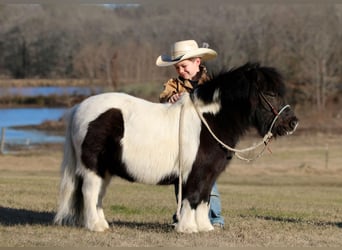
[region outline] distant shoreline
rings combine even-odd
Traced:
[[[36,96],[32,97],[18,96],[13,97],[9,96],[5,96],[0,99],[0,108],[21,108],[23,107],[28,108],[51,107],[49,108],[56,107],[63,107],[67,108],[72,106],[80,102],[89,96],[83,95],[72,96],[68,95],[58,95],[60,96],[52,95],[49,96]]]
[[[52,132],[57,135],[63,135],[65,134],[66,126],[66,122],[62,119],[61,118],[58,120],[47,120],[42,122],[42,123],[35,125],[27,125],[15,126],[11,126],[11,128],[25,130],[32,130],[32,129],[44,131],[48,132]]]
[[[106,84],[105,80],[101,79],[48,79],[0,79],[0,87],[32,87],[53,86],[106,86]]]

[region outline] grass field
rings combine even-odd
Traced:
[[[301,135],[291,136],[274,141],[271,145],[272,154],[265,152],[264,156],[252,163],[246,163],[235,159],[218,181],[226,224],[224,229],[207,233],[189,234],[177,234],[170,225],[172,215],[177,208],[172,186],[153,186],[129,183],[120,179],[113,179],[104,201],[105,213],[111,227],[109,231],[102,233],[90,232],[82,228],[63,227],[51,225],[57,204],[59,177],[59,166],[62,155],[61,147],[27,151],[16,154],[0,155],[0,246],[61,246],[66,247],[105,246],[138,246],[145,247],[158,246],[177,247],[181,246],[198,247],[244,247],[248,246],[279,247],[342,247],[342,135],[334,135],[316,134],[315,136]],[[243,140],[240,146],[248,145],[256,139]]]

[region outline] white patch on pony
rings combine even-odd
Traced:
[[[138,182],[149,184],[156,184],[166,177],[175,174],[179,174],[179,147],[180,145],[184,156],[182,167],[184,181],[186,180],[191,169],[196,156],[199,145],[199,137],[201,129],[201,122],[196,112],[193,107],[188,93],[184,94],[180,100],[174,104],[166,104],[154,103],[122,93],[105,93],[90,97],[80,104],[75,114],[72,130],[73,140],[75,146],[78,164],[76,172],[84,177],[85,168],[81,162],[81,146],[87,131],[89,123],[95,119],[101,114],[112,108],[116,108],[122,112],[124,123],[124,135],[121,141],[122,147],[122,160],[126,167],[127,172]],[[181,131],[182,137],[182,146],[179,142],[179,124],[181,108],[184,108],[183,113],[183,125]]]
[[[196,220],[198,227],[198,231],[203,232],[214,230],[214,228],[211,223],[208,216],[209,212],[209,205],[207,202],[203,202],[203,201],[197,206],[196,211]]]
[[[92,171],[85,171],[82,189],[84,201],[84,226],[92,231],[96,231],[100,232],[105,230],[109,228],[108,224],[104,217],[102,207],[98,207],[98,201],[99,195],[101,188],[102,182],[102,178],[98,176]]]
[[[102,224],[105,229],[109,228],[109,226],[104,214],[103,207],[103,199],[105,195],[106,191],[111,179],[111,175],[108,173],[107,172],[104,179],[102,179],[102,183],[98,197],[97,206],[97,211],[100,221],[102,221]]]
[[[186,180],[196,156],[199,145],[199,136],[201,128],[200,120],[192,107],[187,101],[191,101],[188,95],[184,95],[180,101],[175,104],[153,104],[145,102],[138,102],[130,103],[130,110],[126,108],[122,110],[124,117],[125,126],[124,137],[122,140],[123,153],[122,158],[127,167],[127,171],[139,182],[150,184],[156,184],[167,176],[179,173],[179,146],[183,151],[183,159],[182,168],[184,181]],[[182,142],[179,141],[179,125],[181,110],[183,107],[183,123],[191,126],[183,126],[181,130]]]
[[[189,201],[186,199],[184,199],[182,203],[182,207],[180,215],[179,222],[176,224],[175,229],[177,232],[186,233],[193,233],[198,232],[198,230],[195,215],[195,210],[191,208]]]
[[[213,94],[213,99],[211,104],[207,104],[203,103],[203,101],[197,98],[195,94],[194,103],[198,109],[202,114],[205,113],[210,113],[215,115],[216,114],[220,111],[221,107],[220,98],[220,92],[219,90],[215,90],[215,91]]]

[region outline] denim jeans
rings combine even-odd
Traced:
[[[209,214],[208,214],[211,224],[219,224],[224,225],[224,219],[221,214],[221,207],[220,194],[219,194],[216,182],[215,182],[212,188],[210,196],[210,202],[209,200],[210,205]],[[175,186],[175,189],[176,199],[177,201],[178,193],[178,182]],[[174,223],[177,222],[176,214],[174,214],[173,217],[173,221]]]
[[[210,201],[209,218],[212,224],[219,224],[224,225],[224,219],[221,214],[221,206],[220,195],[217,186],[216,182],[215,182],[212,188],[210,196]]]

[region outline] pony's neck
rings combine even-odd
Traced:
[[[215,91],[213,94],[212,102],[206,103],[195,94],[191,96],[192,101],[200,119],[202,120],[203,128],[207,129],[210,133],[214,133],[218,138],[231,147],[235,147],[237,143],[240,139],[246,132],[249,128],[248,118],[245,117],[243,112],[240,112],[239,107],[232,105],[221,105],[219,97],[219,92]]]

